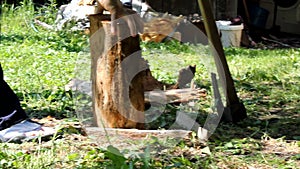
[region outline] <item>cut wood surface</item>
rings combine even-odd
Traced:
[[[148,91],[144,92],[145,102],[154,102],[164,99],[162,98],[166,98],[165,100],[169,103],[182,102],[186,102],[203,98],[207,97],[207,93],[206,89],[195,88],[195,89],[190,88],[180,89],[172,89],[164,91],[163,91],[158,88],[157,90],[153,89],[152,91]],[[73,79],[65,86],[65,90],[67,91],[71,90],[75,92],[79,92],[85,94],[92,97],[91,84],[89,81],[85,81],[77,79]],[[154,86],[159,86],[161,84],[157,85],[154,84]]]
[[[206,90],[204,89],[193,89],[188,88],[184,89],[173,89],[164,91],[158,90],[151,91],[145,92],[145,102],[158,102],[164,100],[165,100],[166,103],[176,103],[181,102],[179,103],[187,102],[193,100],[197,100],[206,96],[207,94]]]
[[[139,139],[145,137],[146,137],[149,135],[160,137],[160,136],[164,137],[168,137],[168,136],[173,138],[180,137],[184,137],[192,132],[193,131],[183,130],[149,130],[129,129],[111,128],[91,127],[84,128],[85,129],[88,135],[92,135],[94,136],[99,134],[100,133],[104,133],[108,135],[115,136],[123,136],[130,137],[133,139]]]
[[[149,130],[127,129],[107,128],[93,127],[89,127],[85,128],[85,130],[86,134],[98,145],[103,148],[107,148],[107,146],[112,145],[117,148],[121,150],[127,149],[128,150],[137,150],[146,147],[149,143],[153,142],[153,137],[158,140],[162,142],[167,142],[169,138],[170,139],[174,139],[178,140],[178,142],[183,139],[190,137],[192,131],[184,130]]]

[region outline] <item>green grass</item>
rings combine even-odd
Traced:
[[[34,116],[37,116],[44,113],[63,117],[72,116],[72,106],[70,93],[64,91],[64,87],[68,81],[75,77],[74,73],[76,62],[83,54],[87,48],[88,40],[87,36],[79,32],[61,31],[60,32],[48,31],[41,29],[37,33],[32,27],[32,21],[41,11],[35,12],[29,2],[23,6],[13,7],[2,5],[2,18],[1,22],[6,24],[1,25],[1,39],[0,49],[2,66],[4,70],[6,80],[20,98],[25,109]],[[51,18],[47,21],[51,24]],[[47,14],[47,10],[44,12]]]
[[[231,124],[221,123],[206,145],[199,144],[193,136],[178,143],[176,147],[166,148],[166,143],[158,141],[154,138],[151,142],[153,149],[149,150],[145,149],[136,154],[129,150],[120,152],[122,156],[117,156],[102,148],[69,126],[63,128],[64,134],[56,139],[45,142],[37,140],[33,142],[19,144],[7,143],[0,143],[0,168],[114,168],[122,166],[127,169],[134,165],[138,168],[244,168],[251,166],[255,168],[297,168],[300,164],[300,134],[299,130],[300,122],[299,116],[300,108],[300,49],[283,49],[269,50],[234,48],[227,48],[225,51],[230,69],[239,95],[247,109],[248,118],[237,124]],[[13,7],[2,4],[0,59],[6,80],[20,98],[22,106],[31,117],[39,117],[52,116],[58,118],[63,118],[62,123],[66,123],[76,117],[73,92],[65,91],[64,86],[73,78],[78,76],[78,61],[88,59],[89,53],[88,36],[80,32],[72,32],[65,30],[57,32],[47,30],[37,27],[38,31],[33,30],[31,20],[43,12],[42,20],[52,25],[54,18],[55,8],[47,6],[35,12],[30,2],[26,2],[20,7]],[[173,42],[166,44],[141,43],[144,57],[149,61],[151,70],[156,78],[167,83],[175,83],[178,70],[190,64],[197,64],[197,71],[195,79],[196,86],[207,88],[209,95],[206,100],[199,101],[192,111],[199,114],[198,121],[202,125],[211,107],[211,87],[210,76],[207,70],[214,71],[209,52],[205,46],[192,47],[191,45]],[[185,107],[179,107],[168,105],[166,115],[160,117],[152,126],[168,128],[177,110]],[[118,153],[116,149],[110,147],[109,149]]]

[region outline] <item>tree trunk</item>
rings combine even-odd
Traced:
[[[141,53],[139,41],[139,37],[126,36],[130,34],[129,29],[123,30],[116,36],[112,36],[110,30],[110,21],[107,20],[111,17],[110,16],[99,14],[89,16],[91,24],[90,27],[90,35],[91,54],[92,66],[91,71],[93,98],[94,123],[96,126],[110,128],[133,128],[144,129],[144,100],[143,77],[145,76],[146,62],[141,57]]]

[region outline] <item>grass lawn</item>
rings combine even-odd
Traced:
[[[184,139],[171,148],[166,148],[165,143],[155,139],[150,143],[154,148],[150,150],[146,148],[138,153],[134,153],[129,150],[120,152],[113,147],[101,148],[87,137],[82,135],[72,124],[77,123],[74,100],[74,93],[65,90],[65,85],[73,78],[77,77],[79,61],[88,61],[89,53],[88,36],[81,32],[73,32],[66,30],[56,32],[38,28],[36,32],[32,27],[32,19],[42,12],[45,17],[40,18],[49,23],[53,23],[55,11],[54,7],[45,7],[36,12],[29,3],[19,7],[13,7],[3,4],[2,9],[0,45],[0,61],[3,68],[6,80],[20,98],[22,106],[31,117],[40,119],[49,116],[55,118],[60,127],[63,134],[56,138],[49,141],[38,140],[21,144],[7,143],[0,143],[0,168],[134,168],[275,168],[299,168],[300,160],[300,49],[279,49],[271,50],[232,48],[225,48],[227,60],[240,98],[243,102],[247,110],[248,118],[236,124],[221,123],[206,144],[199,144],[194,134],[188,138]],[[142,43],[143,56],[149,61],[151,70],[156,78],[167,83],[175,83],[178,69],[190,64],[197,64],[195,83],[198,87],[206,88],[208,92],[207,100],[198,101],[193,111],[202,115],[210,112],[211,106],[211,84],[208,70],[215,71],[209,59],[209,54],[206,47],[202,46],[194,47],[174,42],[167,44]],[[166,115],[161,116],[155,123],[151,124],[153,128],[168,128],[175,115],[174,110],[181,106],[168,106]],[[199,116],[197,123],[203,124],[205,118]],[[83,70],[89,70],[85,66]]]

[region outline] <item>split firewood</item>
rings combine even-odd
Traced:
[[[172,38],[180,41],[181,39],[181,35],[180,33],[176,31],[176,28],[179,24],[184,18],[182,17],[178,17],[170,16],[167,14],[166,14],[161,17],[155,17],[148,22],[145,22],[144,27],[144,32],[141,36],[141,38],[143,41],[150,42],[162,42],[165,38],[169,37],[173,37]]]
[[[191,83],[191,82],[194,77],[196,70],[196,65],[193,66],[189,65],[188,67],[184,68],[179,71],[179,74],[177,82],[174,86],[171,87],[171,89],[176,89],[183,88],[186,84]]]
[[[159,90],[155,90],[155,89],[146,91],[144,95],[145,97],[145,102],[152,102],[159,101],[166,98],[167,103],[172,103],[187,102],[193,100],[197,100],[201,98],[205,98],[207,95],[207,91],[204,89],[200,89],[186,88],[184,89],[170,89],[165,91]],[[80,92],[88,95],[91,96],[91,83],[86,81],[76,79],[72,79],[65,87],[66,91],[71,90],[75,92]],[[162,84],[157,81],[152,81],[153,85],[151,86],[157,86],[157,88],[156,89],[160,89],[161,86],[162,88]]]
[[[192,80],[196,71],[196,65],[192,66],[190,65],[180,70],[179,73],[178,79],[176,84],[172,85],[173,84],[169,84],[163,83],[159,81],[153,77],[150,70],[146,70],[146,75],[143,80],[144,90],[147,91],[151,91],[157,89],[163,90],[166,89],[177,89],[185,87],[189,82],[190,84]]]
[[[198,100],[201,98],[205,98],[207,95],[207,91],[204,89],[194,89],[186,88],[184,89],[172,89],[164,91],[157,91],[157,90],[145,92],[145,102],[147,103],[155,102],[159,102],[165,99],[166,103],[185,103],[194,100]]]
[[[160,136],[166,138],[167,136],[174,137],[184,136],[190,134],[191,132],[192,131],[182,130],[143,130],[133,129],[107,128],[89,127],[85,129],[87,130],[87,132],[91,135],[93,135],[106,134],[110,136],[126,136],[130,138],[136,138],[140,139],[142,137],[147,137],[147,135],[150,135],[160,137]]]

